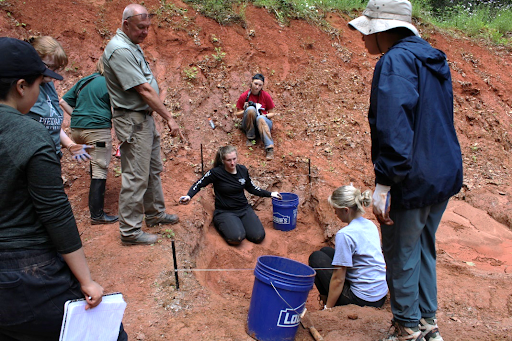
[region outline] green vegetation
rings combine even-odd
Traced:
[[[413,16],[425,23],[429,23],[440,28],[461,30],[465,34],[471,37],[483,38],[495,43],[508,45],[512,43],[512,6],[509,0],[412,0],[413,8]],[[301,19],[327,28],[326,14],[330,12],[342,13],[351,17],[355,17],[360,14],[367,4],[368,0],[183,0],[193,6],[197,11],[206,16],[214,19],[221,24],[226,25],[236,23],[245,25],[245,8],[250,2],[255,6],[264,8],[275,16],[280,23],[286,25],[291,19]]]
[[[215,20],[221,24],[226,25],[234,23],[244,23],[241,15],[235,12],[233,8],[236,6],[240,6],[244,1],[240,0],[184,0],[184,2],[188,3],[193,5],[194,9],[203,15],[211,18]]]
[[[512,7],[509,0],[416,0],[413,14],[426,22],[429,22],[436,26],[447,29],[456,29],[471,37],[482,38],[498,44],[508,44],[512,43]]]
[[[191,81],[195,80],[197,76],[199,71],[197,67],[193,66],[194,67],[185,68],[183,71],[185,75],[186,78],[190,81]]]
[[[164,236],[165,237],[169,239],[173,239],[175,236],[175,234],[172,229],[165,229],[163,234]]]
[[[217,62],[221,62],[225,57],[226,56],[226,52],[223,52],[221,48],[222,47],[216,47],[215,50],[216,53],[214,54],[212,54],[212,56]]]

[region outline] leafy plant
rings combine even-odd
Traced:
[[[223,52],[221,47],[216,47],[215,50],[216,53],[211,55],[213,56],[212,57],[218,62],[222,61],[225,57],[226,56],[226,52]]]
[[[193,8],[198,12],[207,17],[209,17],[215,20],[219,23],[223,25],[227,25],[235,23],[245,24],[241,16],[234,11],[235,4],[236,6],[243,2],[240,0],[184,0],[184,2],[192,4]]]
[[[172,229],[165,229],[164,232],[164,237],[167,237],[165,238],[171,239],[175,237],[175,234]]]
[[[120,167],[115,167],[114,170],[115,173],[114,176],[117,177],[121,176],[122,172]]]
[[[185,75],[186,78],[191,81],[196,79],[199,71],[197,67],[193,66],[194,67],[185,68],[183,71]]]

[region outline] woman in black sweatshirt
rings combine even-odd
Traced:
[[[265,232],[260,220],[249,204],[244,193],[244,189],[254,195],[265,197],[272,197],[281,199],[280,193],[276,192],[269,192],[260,188],[253,183],[246,167],[237,163],[237,152],[235,147],[231,146],[226,146],[219,148],[214,161],[214,168],[210,170],[190,188],[186,196],[180,197],[179,204],[188,204],[193,196],[197,194],[200,189],[212,183],[215,191],[215,210],[213,218],[214,225],[229,245],[239,245],[246,237],[250,242],[259,243],[265,238]]]

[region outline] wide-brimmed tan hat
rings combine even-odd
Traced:
[[[364,35],[368,35],[385,31],[399,27],[404,27],[412,31],[418,38],[420,35],[417,29],[412,24],[412,4],[407,0],[370,0],[366,8],[363,12],[363,15],[349,22],[348,24],[351,29],[356,29]]]

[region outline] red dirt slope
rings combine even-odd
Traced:
[[[373,185],[369,132],[366,116],[372,74],[377,58],[366,54],[359,33],[347,30],[347,15],[331,14],[327,18],[331,26],[328,32],[303,21],[292,21],[289,26],[282,26],[264,9],[246,6],[246,26],[223,26],[197,14],[188,5],[176,0],[167,3],[150,0],[144,4],[153,11],[164,13],[154,18],[150,35],[142,46],[162,88],[165,102],[185,131],[186,141],[169,137],[167,129],[161,126],[165,170],[162,174],[168,209],[179,214],[182,220],[178,226],[147,229],[162,234],[162,241],[154,246],[121,247],[117,225],[91,226],[87,217],[88,166],[74,164],[67,155],[63,160],[64,177],[94,277],[108,291],[122,291],[128,303],[124,324],[132,340],[251,340],[244,331],[254,278],[252,271],[259,255],[272,254],[306,262],[309,254],[327,243],[340,226],[327,204],[326,197],[336,187],[351,182],[365,190]],[[512,236],[510,171],[512,164],[509,155],[512,144],[508,134],[512,123],[512,58],[508,49],[490,46],[465,38],[462,34],[442,33],[426,25],[418,24],[422,36],[434,46],[446,52],[452,69],[455,98],[455,123],[463,152],[465,175],[463,191],[451,202],[438,232],[439,324],[445,340],[512,340]],[[212,227],[213,196],[211,189],[204,190],[187,206],[177,206],[177,200],[200,175],[202,144],[206,170],[217,148],[227,143],[237,145],[241,162],[249,167],[252,176],[264,188],[297,193],[300,198],[297,228],[289,233],[272,229],[270,199],[251,198],[266,229],[267,237],[260,246],[245,242],[239,247],[228,247]],[[64,73],[65,80],[56,84],[61,95],[79,78],[92,72],[97,58],[119,24],[122,11],[128,1],[62,1],[6,0],[1,2],[0,30],[2,35],[25,38],[33,34],[52,35],[62,43],[71,60]],[[265,160],[261,144],[248,149],[232,115],[236,99],[248,86],[251,75],[260,71],[267,77],[266,88],[273,96],[280,116],[275,118],[276,159],[271,162]],[[320,311],[316,300],[317,292],[313,288],[307,303],[308,315],[326,340],[375,340],[385,335],[391,316],[389,303],[382,309],[338,307],[330,311]],[[115,214],[120,183],[120,163],[115,159],[111,165],[106,202],[107,210]],[[239,269],[235,271],[180,271],[180,290],[175,290],[170,238],[176,239],[179,267],[187,269]],[[311,340],[306,330],[299,328],[296,340]],[[218,127],[213,131],[208,124],[209,115]],[[199,71],[196,77],[187,77],[194,66]],[[311,182],[308,177],[308,159],[311,163]]]

